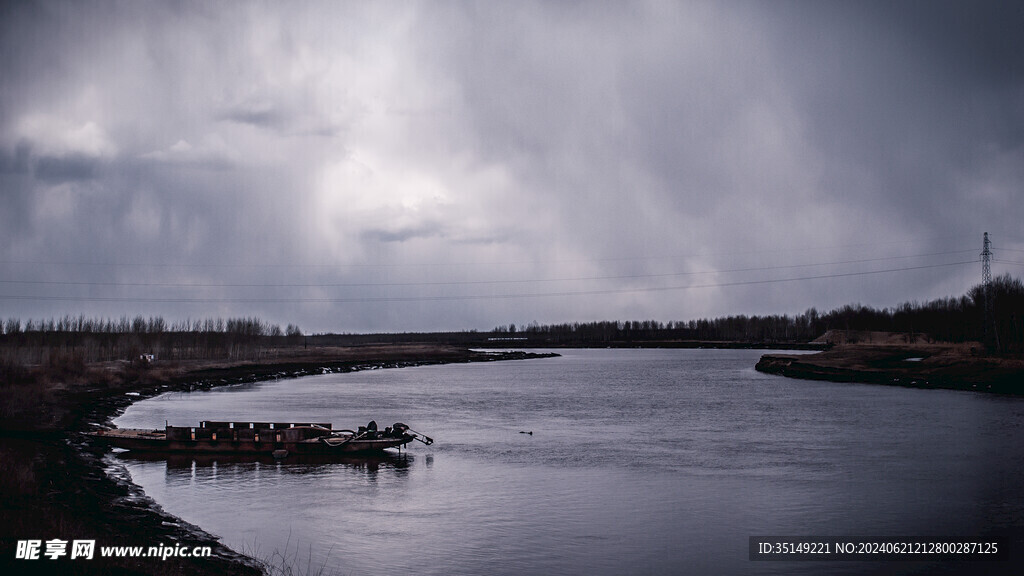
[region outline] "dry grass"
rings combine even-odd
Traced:
[[[242,554],[254,559],[262,571],[268,576],[333,576],[339,573],[336,569],[328,569],[328,564],[330,560],[330,550],[324,559],[316,564],[313,560],[311,547],[309,547],[304,555],[298,542],[293,546],[290,532],[284,550],[276,550],[268,555],[261,553],[257,544],[251,547],[243,546]]]

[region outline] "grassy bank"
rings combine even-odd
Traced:
[[[454,347],[410,344],[345,348],[280,347],[267,352],[260,361],[221,360],[89,363],[56,357],[45,366],[5,366],[0,385],[0,529],[0,572],[11,574],[47,572],[66,574],[260,574],[260,564],[219,544],[215,537],[170,515],[104,462],[104,449],[93,446],[82,433],[107,424],[132,402],[164,392],[203,389],[220,385],[368,368],[529,358],[537,356],[520,352],[487,354]],[[14,558],[18,540],[96,540],[96,557],[100,546],[212,546],[212,558],[126,559],[56,559],[21,560]]]
[[[937,388],[1019,395],[1024,395],[1024,357],[986,354],[979,343],[944,343],[911,338],[904,335],[881,335],[838,340],[830,350],[807,355],[765,354],[756,365],[758,371],[796,378],[840,382],[857,382],[923,388]]]

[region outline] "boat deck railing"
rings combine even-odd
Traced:
[[[221,421],[201,421],[199,427],[220,429],[224,428],[233,429],[282,429],[298,427],[317,427],[331,429],[332,423],[297,423],[291,422],[287,423],[275,422]]]
[[[294,442],[331,434],[332,428],[331,423],[258,422],[202,421],[198,427],[187,427],[167,425],[165,431],[167,439],[177,441],[200,440],[223,441],[228,440],[254,442]]]

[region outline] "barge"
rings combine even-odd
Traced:
[[[271,454],[277,457],[284,457],[290,454],[321,455],[381,452],[389,448],[399,448],[415,440],[428,445],[433,443],[432,438],[413,431],[405,424],[397,423],[380,431],[374,421],[355,430],[333,430],[331,423],[301,423],[202,421],[197,428],[166,425],[164,429],[111,429],[87,433],[93,438],[115,447],[131,451],[175,453]]]

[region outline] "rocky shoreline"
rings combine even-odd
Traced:
[[[167,513],[131,481],[125,469],[90,442],[84,433],[108,425],[133,402],[167,392],[207,389],[218,386],[327,373],[448,363],[497,361],[555,356],[517,351],[505,352],[477,352],[452,347],[428,345],[390,345],[312,350],[298,349],[263,362],[196,362],[118,371],[116,367],[94,367],[76,382],[48,381],[46,390],[34,390],[25,403],[35,408],[6,414],[0,425],[0,492],[4,495],[0,507],[0,569],[5,573],[114,574],[261,574],[264,569],[259,560],[236,553],[205,531]],[[26,560],[15,558],[18,540],[33,540],[71,540],[95,540],[97,549],[93,560],[67,558]],[[98,558],[100,546],[162,546],[211,546],[212,558]]]

